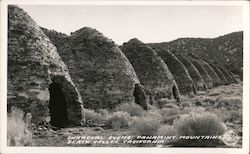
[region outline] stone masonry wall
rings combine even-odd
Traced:
[[[56,82],[61,82],[67,102],[68,119],[75,124],[79,124],[82,119],[82,114],[83,108],[82,101],[77,89],[75,87],[68,72],[68,69],[59,56],[56,48],[50,41],[37,24],[31,18],[28,14],[18,7],[10,4],[8,7],[8,111],[13,106],[20,108],[25,112],[31,112],[34,122],[40,122],[45,120],[50,114],[48,106],[49,106],[49,86],[52,82],[52,79],[60,78],[60,80],[56,80]]]
[[[184,56],[180,55],[176,55],[179,60],[181,61],[188,71],[192,79],[193,80],[197,90],[205,91],[203,90],[205,90],[204,87],[205,83],[201,75],[195,66],[187,59]]]
[[[179,98],[179,93],[178,88],[174,79],[167,66],[164,62],[156,53],[153,49],[137,39],[131,39],[131,40],[127,42],[122,45],[121,49],[125,54],[133,66],[136,72],[141,83],[144,87],[147,94],[155,99],[166,98],[172,98],[173,96],[173,87],[174,85],[177,89],[178,96]]]
[[[221,81],[218,75],[217,74],[209,64],[203,60],[199,59],[201,60],[199,60],[206,70],[209,75],[212,79],[213,86],[215,87],[221,85]]]
[[[229,83],[224,75],[221,71],[215,64],[211,63],[208,64],[214,69],[215,73],[216,72],[220,79],[222,84],[225,85],[229,84]]]
[[[206,84],[206,88],[210,89],[211,88],[213,87],[212,83],[212,79],[203,66],[199,61],[193,58],[189,57],[189,59],[198,70],[199,72],[202,76],[202,77]]]
[[[80,92],[83,99],[84,105],[87,108],[97,109],[100,108],[113,108],[120,103],[133,102],[134,98],[133,93],[135,88],[135,84],[140,83],[134,70],[132,66],[126,57],[119,48],[114,42],[106,37],[102,34],[96,30],[88,27],[85,27],[73,33],[66,39],[69,41],[64,44],[57,44],[57,46],[64,46],[59,48],[59,53],[62,58],[68,67],[73,80]]]
[[[181,94],[186,95],[193,94],[195,90],[194,87],[194,83],[187,69],[186,68],[178,58],[173,54],[168,51],[163,49],[158,49],[160,50],[156,50],[157,52],[161,57],[167,65],[170,70],[171,74],[172,73],[177,84],[180,92]]]

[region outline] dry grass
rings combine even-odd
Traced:
[[[160,136],[176,136],[176,132],[175,131],[171,125],[162,125],[158,130],[157,135]],[[164,141],[164,145],[173,144],[178,140],[174,138],[170,138]]]
[[[209,112],[206,112],[202,113],[194,113],[183,116],[177,121],[174,123],[173,127],[176,132],[176,135],[179,136],[214,136],[223,135],[226,130],[226,127],[219,119],[215,114]],[[215,139],[207,140],[203,140],[180,140],[178,144],[180,144],[183,146],[187,146],[191,144],[195,144],[195,146],[214,146],[219,143],[219,140],[213,140]]]
[[[236,110],[219,109],[218,109],[213,109],[212,112],[216,114],[219,119],[224,122],[231,122],[238,121],[242,122],[242,111]]]
[[[203,113],[206,109],[205,108],[200,106],[196,107],[195,106],[193,107],[186,107],[179,113],[183,114],[198,113]]]
[[[208,96],[209,95],[210,96],[216,96],[220,95],[220,92],[216,91],[212,91],[214,92],[209,92]]]
[[[123,111],[128,113],[132,116],[141,116],[144,112],[144,111],[140,105],[133,103],[126,103],[118,105],[115,109],[115,111]]]
[[[145,113],[141,116],[144,118],[147,118],[151,120],[160,121],[161,121],[162,117],[160,113],[160,110],[150,110],[146,112],[143,112]]]
[[[7,145],[10,146],[31,146],[32,144],[32,133],[28,130],[29,124],[30,126],[31,114],[27,114],[24,118],[24,112],[21,110],[13,107],[8,115],[7,120]]]
[[[139,105],[132,103],[119,105],[112,113],[105,109],[100,109],[96,111],[84,109],[88,112],[85,112],[87,119],[94,121],[101,121],[108,126],[103,129],[105,130],[95,130],[90,127],[80,128],[88,131],[79,131],[86,135],[106,135],[104,136],[112,135],[116,136],[127,135],[161,135],[165,136],[196,135],[219,135],[223,134],[226,128],[224,122],[228,128],[232,129],[240,136],[242,136],[242,87],[231,85],[226,86],[220,86],[205,92],[200,92],[193,98],[182,96],[182,102],[178,107],[175,100],[160,99],[160,103],[156,102],[152,105],[148,104],[149,111],[144,111]],[[217,140],[174,140],[176,141],[169,140],[163,146],[191,146],[195,147],[206,146],[218,146],[222,147]],[[155,146],[153,145],[127,145],[120,145],[123,146]],[[55,139],[51,137],[51,142]],[[102,145],[105,146],[113,146],[111,145]],[[104,129],[109,127],[110,129]]]
[[[178,135],[220,135],[224,133],[225,129],[225,127],[218,118],[215,114],[209,112],[205,112],[200,114],[196,113],[190,114],[180,119],[174,123],[174,127]]]
[[[162,118],[161,120],[164,124],[168,123],[166,124],[172,124],[175,119],[177,118],[180,113],[180,110],[176,108],[162,108],[161,111]]]
[[[158,130],[158,131],[157,135],[162,136],[175,136],[176,134],[176,133],[172,126],[170,125],[162,125]]]
[[[134,135],[141,136],[150,136],[157,135],[158,130],[160,126],[160,122],[156,120],[153,118],[145,117],[147,118],[142,117],[144,118],[140,118],[136,120],[135,119],[134,125],[132,127],[132,131]]]
[[[98,123],[102,123],[107,120],[107,116],[109,115],[105,115],[105,117],[103,114],[93,111],[95,110],[88,109],[84,109],[85,120],[88,121],[92,121]]]
[[[240,97],[235,96],[231,97],[223,97],[218,100],[218,106],[216,107],[227,107],[232,106],[236,108],[238,108],[242,107],[242,98]]]
[[[127,112],[121,111],[116,111],[118,112],[114,112],[107,121],[107,126],[110,128],[112,128],[116,130],[119,129],[128,128],[131,121],[131,117],[130,116]]]
[[[171,108],[178,109],[180,107],[173,103],[166,103],[168,104],[164,104],[163,107],[164,108]]]
[[[110,113],[107,109],[99,109],[95,112],[99,113],[105,117],[107,117],[111,114]]]

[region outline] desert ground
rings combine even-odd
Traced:
[[[240,148],[242,140],[242,83],[216,87],[205,92],[200,92],[196,95],[186,97],[182,96],[181,103],[177,104],[175,100],[171,100],[163,99],[154,103],[147,112],[135,104],[123,104],[111,111],[104,109],[96,111],[85,109],[85,118],[86,120],[82,126],[66,128],[58,128],[50,126],[46,123],[38,125],[25,121],[25,132],[26,136],[22,142],[30,146],[62,146],[101,147],[105,146],[122,147],[165,147],[188,146],[207,147],[205,146],[218,147],[227,147]],[[222,134],[229,131],[233,131],[237,136],[237,143],[231,145],[224,143],[221,139],[215,140],[196,140],[171,138],[170,136],[179,136],[184,135],[191,136],[208,134],[206,135]],[[8,134],[17,127],[12,127],[11,123],[16,121],[8,121]],[[148,136],[149,143],[138,142],[142,136]],[[152,136],[166,136],[170,137],[159,141]],[[15,141],[8,140],[9,144],[16,144]],[[16,115],[12,113],[9,117]],[[15,112],[17,117],[18,111]],[[22,131],[23,127],[18,130]]]

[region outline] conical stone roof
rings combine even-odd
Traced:
[[[219,77],[223,85],[227,85],[229,83],[224,75],[221,71],[215,64],[211,63],[209,63],[211,67],[212,67]]]
[[[229,70],[227,70],[233,80],[233,83],[238,83],[238,82],[235,77],[233,73]]]
[[[145,44],[139,40],[134,38],[127,42],[122,45],[121,49],[125,54],[133,66],[139,79],[141,83],[145,88],[146,93],[152,97],[156,99],[167,97],[165,98],[172,98],[174,94],[175,98],[179,97],[179,93],[178,88],[174,79],[166,64],[164,62],[156,53],[153,49]]]
[[[63,98],[62,98],[66,103],[67,122],[74,124],[79,124],[82,120],[83,114],[82,116],[83,107],[82,100],[77,89],[72,81],[68,71],[68,69],[58,54],[55,46],[54,46],[36,23],[28,14],[18,7],[10,4],[8,7],[8,110],[12,106],[18,107],[25,112],[30,112],[32,115],[32,120],[37,123],[43,121],[52,114],[50,106],[51,97],[54,97],[55,92],[50,92],[51,85],[57,85],[57,88],[61,91]],[[56,110],[62,108],[62,106],[54,106],[52,110]]]
[[[129,61],[119,48],[114,42],[106,37],[101,33],[94,29],[89,27],[85,27],[78,30],[71,34],[68,38],[68,42],[64,43],[63,47],[59,48],[59,53],[64,61],[68,67],[73,80],[77,87],[78,87],[83,99],[84,105],[87,108],[97,109],[100,108],[113,108],[117,105],[121,103],[132,102],[134,101],[134,95],[135,85],[140,83],[134,70],[132,66]],[[54,43],[58,46],[61,44]]]
[[[224,75],[229,83],[230,84],[234,83],[233,79],[226,69],[224,67],[220,66],[217,67],[220,69],[220,70]]]
[[[205,87],[205,83],[201,75],[196,67],[187,59],[185,57],[181,55],[176,55],[177,58],[181,61],[188,71],[192,79],[193,80],[197,90],[201,90],[201,91],[205,90],[204,85]]]
[[[172,53],[164,49],[156,49],[157,52],[161,57],[167,65],[170,71],[173,75],[176,82],[178,86],[180,93],[183,94],[183,95],[196,93],[194,83],[187,69],[186,68],[178,58]]]
[[[217,74],[213,69],[208,63],[201,59],[199,60],[206,70],[209,75],[212,79],[212,82],[214,87],[218,86],[222,84],[220,79],[218,75]]]
[[[211,88],[213,87],[212,83],[212,79],[208,73],[207,72],[203,65],[198,60],[191,57],[188,57],[188,58],[192,63],[198,70],[199,72],[202,76],[202,77],[206,84],[206,88],[210,89]]]

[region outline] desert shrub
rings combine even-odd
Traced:
[[[203,107],[200,106],[196,107],[186,107],[179,113],[183,114],[196,113],[203,113],[206,109]]]
[[[152,105],[148,104],[148,110],[159,110],[159,108],[154,105]]]
[[[101,114],[104,118],[104,119],[108,119],[109,115],[110,117],[110,112],[106,109],[98,109],[97,112]]]
[[[180,112],[181,111],[177,108],[172,109],[174,108],[162,108],[160,111],[161,115],[170,115],[170,116],[179,114]]]
[[[164,123],[166,123],[170,124],[177,118],[180,113],[179,109],[175,108],[162,108],[161,111],[162,119],[160,120]]]
[[[171,100],[169,100],[165,98],[162,98],[160,99],[156,101],[155,100],[155,105],[159,108],[161,108],[165,105],[171,102],[169,101]]]
[[[176,133],[172,126],[168,125],[162,125],[158,130],[157,135],[162,136],[175,136],[176,134]]]
[[[30,123],[32,116],[31,118],[31,114],[26,114],[25,118],[24,116],[24,112],[21,110],[14,107],[13,107],[8,115],[7,120],[7,145],[10,146],[31,146],[32,144],[32,133],[28,130],[29,128]]]
[[[106,119],[106,117],[105,117],[100,113],[93,111],[95,110],[88,109],[84,109],[85,120],[87,121],[91,121],[95,122],[100,123],[104,122]]]
[[[179,108],[176,104],[172,103],[166,103],[168,104],[164,104],[163,107],[164,108],[171,108],[178,109]]]
[[[204,95],[208,92],[204,91],[197,91],[197,95],[200,96]]]
[[[180,118],[175,124],[174,122],[174,127],[177,132],[178,135],[220,135],[224,133],[225,129],[225,127],[218,118],[215,114],[209,112],[205,112],[201,114],[194,113],[187,116],[183,118]]]
[[[211,96],[217,96],[221,94],[219,91],[211,91],[211,93],[210,91],[208,95]]]
[[[215,114],[209,112],[205,112],[201,114],[193,113],[182,117],[174,123],[173,127],[176,132],[177,137],[178,136],[214,136],[223,135],[226,129],[225,125],[221,122]],[[214,146],[219,143],[219,139],[209,139],[203,140],[205,139],[186,140],[182,139],[184,140],[179,140],[178,144],[184,145],[188,145],[192,144],[196,146]]]
[[[223,98],[219,98],[218,101],[217,107],[228,107],[232,106],[236,108],[238,108],[242,107],[242,101],[241,97],[221,97]]]
[[[138,119],[134,122],[134,123],[132,127],[132,131],[135,135],[140,136],[146,136],[157,135],[157,132],[160,126],[160,122],[154,119],[154,118],[147,117],[143,117]]]
[[[209,97],[204,97],[200,100],[203,102],[207,102],[212,103],[216,102],[216,98],[215,97],[211,97],[207,96]]]
[[[141,116],[144,111],[142,107],[139,105],[135,103],[125,103],[118,105],[115,109],[115,111],[123,111],[128,113],[132,116]]]
[[[190,102],[186,101],[184,102],[182,102],[181,105],[182,108],[187,107],[191,107],[192,105]]]
[[[214,109],[210,111],[213,112],[215,115],[216,113],[216,115],[220,120],[224,122],[228,121],[229,118],[230,120],[230,115],[228,110],[222,109]]]
[[[242,111],[236,110],[219,109],[213,109],[212,112],[216,114],[219,119],[224,122],[228,122],[239,121],[241,122],[242,120]]]
[[[136,116],[132,116],[128,124],[130,128],[133,127],[133,126],[136,122],[140,120],[141,117]]]
[[[176,136],[176,133],[172,126],[168,125],[163,125],[158,129],[157,134],[159,136]],[[165,139],[164,144],[170,144],[177,141],[176,140],[175,138],[170,138],[166,140]]]
[[[230,90],[224,90],[223,93],[228,95],[232,95],[234,92]]]
[[[115,112],[112,114],[111,115],[107,121],[107,126],[110,128],[116,129],[127,128],[129,127],[131,120],[131,119],[130,115],[126,112],[122,111],[118,111],[116,112]]]
[[[154,110],[150,110],[146,112],[143,113],[142,117],[152,119],[157,121],[161,121],[162,115],[161,117],[160,110],[156,110],[158,109]]]
[[[228,120],[229,121],[238,121],[242,122],[243,114],[242,116],[242,111],[236,110],[231,110],[233,111],[229,111],[230,117]]]

